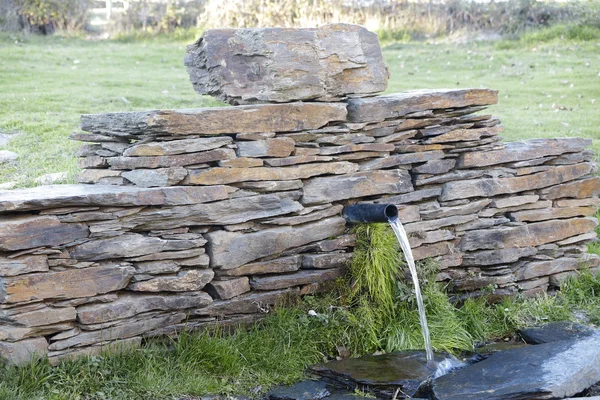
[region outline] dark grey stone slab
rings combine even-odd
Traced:
[[[568,321],[550,323],[539,327],[528,328],[520,330],[519,333],[522,339],[529,344],[533,345],[554,342],[564,340],[585,338],[592,335],[597,331],[590,327],[580,324]]]
[[[375,356],[369,355],[358,358],[352,358],[311,366],[310,371],[320,376],[333,385],[352,389],[357,388],[365,389],[375,393],[382,398],[391,398],[399,393],[403,396],[413,396],[423,381],[424,381],[435,373],[435,369],[431,369],[426,366],[426,357],[424,351],[402,351]],[[435,361],[439,362],[444,359],[436,354]]]
[[[558,399],[575,395],[600,380],[600,332],[588,337],[577,340],[567,340],[531,346],[494,353],[488,359],[442,376],[433,382],[433,397],[439,400],[504,399]]]

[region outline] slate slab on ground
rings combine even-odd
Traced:
[[[426,366],[425,351],[400,351],[376,356],[372,355],[355,358],[333,361],[326,364],[320,364],[310,367],[310,372],[319,375],[327,382],[338,387],[366,389],[384,398],[390,398],[395,395],[402,399],[404,395],[413,396],[421,384],[436,372]],[[435,361],[440,362],[444,359],[442,355],[436,355]],[[398,396],[399,392],[403,396]]]
[[[435,380],[432,387],[434,399],[440,400],[501,399],[540,399],[563,398],[576,395],[600,380],[600,333],[597,332],[585,338],[559,341],[531,346],[495,353],[485,360],[467,367],[450,373]]]
[[[593,328],[577,323],[565,321],[564,321],[547,324],[543,326],[524,329],[519,332],[520,335],[526,343],[534,345],[539,344],[587,337],[593,335],[595,331]]]

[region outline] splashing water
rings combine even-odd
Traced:
[[[462,368],[466,366],[467,364],[459,360],[454,357],[448,357],[443,360],[437,364],[436,370],[433,376],[434,379],[444,375],[454,370]]]
[[[414,286],[418,309],[421,328],[425,346],[427,363],[428,367],[435,368],[436,364],[433,357],[433,352],[431,344],[429,330],[419,283],[417,272],[413,255],[405,229],[397,217],[389,218],[389,223],[393,230],[399,242],[410,270]]]

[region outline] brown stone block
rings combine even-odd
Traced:
[[[548,187],[579,178],[588,174],[593,170],[593,165],[589,163],[564,166],[559,166],[551,170],[538,173],[526,176],[519,177],[492,179],[483,179],[449,182],[444,185],[440,200],[445,201],[474,197],[490,197],[502,194],[510,194]]]
[[[516,227],[497,228],[497,229],[467,231],[462,238],[460,245],[461,250],[466,251],[470,251],[482,249],[499,249],[513,247],[519,247],[538,246],[543,244],[555,242],[574,236],[592,231],[598,224],[597,220],[593,218],[577,218],[565,220],[554,220],[534,223]]]
[[[389,168],[400,165],[405,165],[424,162],[441,159],[445,157],[445,152],[438,150],[429,151],[414,153],[398,154],[383,158],[380,158],[361,164],[360,169],[362,171],[376,170]]]
[[[236,157],[235,152],[231,149],[216,149],[208,151],[197,153],[148,157],[111,157],[106,160],[112,169],[124,169],[128,170],[150,168],[148,169],[175,167],[181,167],[191,165],[208,163],[217,161],[234,159]]]
[[[534,262],[530,262],[516,271],[516,277],[518,281],[531,279],[539,277],[552,275],[568,271],[576,271],[583,263],[582,259],[564,257],[553,260]]]
[[[162,251],[186,250],[201,247],[193,240],[166,240],[155,237],[150,237],[135,233],[128,233],[116,237],[92,240],[76,246],[71,249],[71,256],[77,260],[94,261],[132,257],[137,257],[149,254],[158,253]]]
[[[238,189],[227,186],[220,185],[205,187],[178,187],[145,189],[133,187],[105,186],[101,185],[50,185],[24,189],[11,190],[0,194],[0,212],[12,211],[35,210],[73,206],[134,206],[157,205],[177,205],[204,203],[228,198],[230,193]]]
[[[129,285],[128,289],[133,291],[142,292],[194,292],[202,289],[214,278],[214,273],[212,269],[194,269],[181,271],[176,275],[160,275],[145,281],[137,282]]]
[[[233,138],[226,136],[214,137],[177,140],[160,142],[156,141],[148,143],[136,144],[128,148],[123,152],[123,156],[128,157],[155,156],[161,156],[174,155],[188,153],[196,153],[209,151],[233,143]]]
[[[22,365],[30,363],[34,359],[43,357],[47,354],[48,344],[45,338],[41,337],[37,338],[28,339],[16,342],[4,342],[0,341],[0,360],[5,362],[10,365]]]
[[[412,182],[409,173],[403,170],[392,170],[388,171],[369,171],[339,176],[313,178],[304,183],[304,193],[301,200],[303,204],[310,204],[327,203],[333,201],[377,195],[402,193],[411,192],[413,189]]]
[[[193,292],[189,293],[169,295],[162,294],[158,295],[150,294],[120,294],[117,300],[108,303],[92,304],[77,307],[77,318],[79,322],[86,325],[103,323],[133,317],[137,315],[151,311],[169,311],[184,310],[209,305],[212,301],[211,297],[206,293],[202,292]]]
[[[259,275],[292,272],[296,271],[300,269],[301,255],[293,255],[295,256],[284,257],[266,261],[247,264],[241,266],[233,269],[218,269],[215,271],[217,276],[242,276]]]
[[[558,139],[535,139],[524,141],[506,143],[503,149],[499,150],[483,152],[475,152],[463,153],[459,158],[457,164],[457,168],[464,168],[479,167],[512,162],[517,162],[574,152],[578,152],[591,145],[591,139],[575,138],[560,138]]]
[[[321,270],[305,270],[290,274],[283,274],[264,277],[255,277],[249,282],[253,290],[276,290],[294,287],[297,286],[323,282],[335,279],[343,275],[342,269],[325,269]]]
[[[516,221],[525,221],[523,222],[540,221],[554,219],[568,218],[582,216],[591,216],[595,214],[598,208],[594,207],[565,207],[563,208],[554,208],[534,210],[519,211],[510,213],[510,217]]]
[[[319,128],[333,121],[344,121],[346,117],[346,105],[341,103],[298,103],[252,105],[232,107],[214,107],[197,109],[175,110],[159,110],[136,112],[97,114],[85,114],[81,116],[81,125],[83,130],[91,132],[97,132],[112,136],[133,135],[210,135],[244,133],[281,132],[294,132]]]
[[[237,143],[237,153],[238,157],[288,157],[294,150],[295,146],[295,142],[293,139],[284,137],[270,139],[251,141],[241,141]]]
[[[298,295],[298,289],[287,289],[283,290],[262,292],[252,292],[227,300],[218,300],[206,307],[198,309],[193,312],[194,315],[209,316],[219,316],[243,314],[252,314],[265,313],[269,311],[272,305],[288,296],[293,297]]]
[[[249,281],[247,277],[241,277],[228,280],[214,280],[207,286],[206,290],[213,298],[225,300],[229,299],[250,291]]]
[[[442,134],[438,136],[433,137],[427,140],[426,143],[447,143],[463,141],[474,141],[478,140],[483,137],[494,136],[502,132],[504,128],[500,126],[496,126],[494,127],[485,128],[465,129],[454,129],[447,133]]]
[[[330,174],[346,174],[354,172],[358,170],[358,165],[347,162],[332,162],[330,163],[324,163],[306,164],[287,167],[275,168],[262,167],[250,168],[213,168],[206,171],[190,170],[188,179],[190,184],[195,185],[209,185],[253,181],[270,181],[287,180],[306,179],[314,176]]]
[[[216,225],[228,225],[241,223],[264,218],[270,218],[303,210],[303,206],[297,200],[299,196],[298,192],[278,192],[238,198],[205,204],[178,206],[167,208],[156,208],[143,210],[136,214],[120,219],[125,224],[140,230],[170,229],[185,226]]]
[[[76,240],[86,238],[89,232],[86,224],[70,224],[62,223],[54,216],[15,215],[13,216],[0,216],[0,250],[9,251],[27,249],[45,246],[57,246],[72,242]]]
[[[560,185],[554,187],[545,189],[541,191],[542,198],[547,199],[570,198],[575,198],[580,199],[592,197],[600,195],[600,176]]]
[[[160,327],[183,321],[187,316],[183,313],[171,313],[159,315],[143,315],[138,318],[127,319],[119,321],[117,325],[107,327],[99,330],[85,331],[67,339],[54,342],[48,346],[48,350],[53,351],[59,351],[75,347],[80,347],[105,343],[114,340],[131,338]]]
[[[451,242],[436,242],[438,243],[429,244],[420,246],[412,250],[414,259],[416,261],[422,260],[428,258],[450,254],[454,251],[454,244]]]
[[[316,28],[296,29],[292,28],[218,29],[207,30],[199,40],[187,49],[185,61],[191,82],[198,93],[212,95],[232,104],[263,102],[286,102],[300,100],[336,101],[348,96],[357,97],[385,91],[389,74],[383,59],[377,35],[358,25],[342,24],[331,24]]]
[[[509,248],[467,253],[463,253],[463,258],[462,265],[467,266],[483,266],[505,264],[516,262],[521,258],[532,256],[537,254],[537,249],[533,247],[526,247],[522,248],[514,247]]]
[[[317,222],[293,227],[279,227],[246,234],[242,233],[219,231],[210,232],[206,234],[208,240],[207,251],[211,259],[211,268],[232,269],[261,258],[279,254],[286,250],[342,234],[345,229],[345,220],[340,217],[333,217]]]
[[[415,248],[420,246],[424,244],[428,244],[451,240],[455,238],[454,234],[448,230],[435,230],[437,231],[421,232],[414,232],[409,235],[409,241],[411,248]]]
[[[76,270],[68,270],[57,272],[40,273],[0,279],[0,302],[7,303],[14,303],[36,301],[47,299],[69,299],[83,297],[89,297],[122,289],[126,286],[134,272],[133,268],[105,267],[92,267]]]
[[[412,113],[430,110],[465,107],[476,105],[484,105],[497,104],[497,91],[486,89],[438,89],[436,90],[416,90],[393,94],[362,99],[349,99],[348,104],[348,119],[352,122],[374,122],[401,117]]]
[[[121,176],[138,187],[150,188],[148,187],[157,187],[174,186],[183,180],[187,175],[187,169],[180,167],[175,167],[173,168],[145,169],[139,169],[123,172]]]
[[[302,254],[302,268],[307,269],[323,269],[345,267],[349,264],[352,258],[352,253],[330,253],[326,254]]]
[[[20,275],[35,272],[45,272],[49,270],[49,267],[47,259],[47,255],[30,255],[14,258],[8,258],[0,257],[0,277],[6,277]]]

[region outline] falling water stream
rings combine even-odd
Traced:
[[[436,364],[434,360],[425,310],[420,288],[415,262],[406,232],[398,217],[389,218],[389,222],[399,242],[410,270],[415,290],[421,328],[424,340],[426,352],[427,366],[431,368],[436,368]]]

